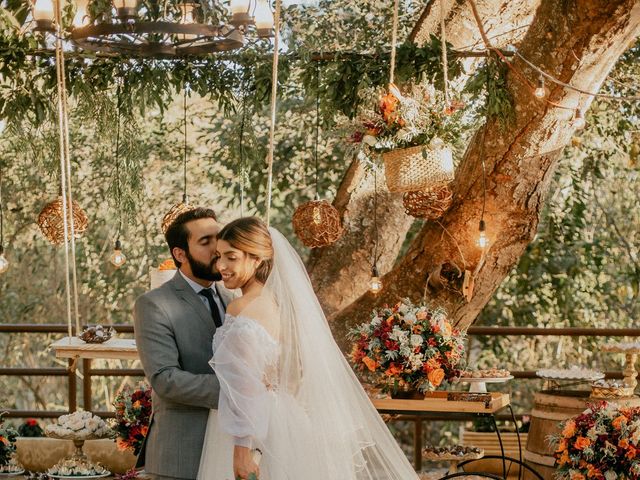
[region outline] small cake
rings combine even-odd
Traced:
[[[157,288],[173,278],[177,271],[176,266],[173,259],[167,259],[158,266],[158,268],[152,268],[150,271],[150,288],[153,289]]]

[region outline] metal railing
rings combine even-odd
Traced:
[[[34,368],[18,367],[0,368],[0,376],[33,377],[66,377],[68,381],[68,411],[34,410],[8,410],[8,416],[15,418],[55,418],[63,414],[75,411],[78,405],[77,401],[78,377],[77,372],[72,368],[73,360],[69,360],[69,367],[52,367]],[[613,329],[581,328],[541,328],[519,327],[470,327],[467,332],[469,336],[557,336],[580,337],[640,337],[640,329],[636,328]],[[144,377],[143,369],[93,369],[90,359],[82,359],[82,376],[83,406],[85,410],[92,410],[92,379],[98,377]],[[67,334],[67,326],[63,324],[12,324],[1,324],[0,329],[0,334],[11,334],[22,333]],[[534,370],[510,372],[516,379],[537,379]],[[133,334],[133,325],[117,325],[116,328],[119,333]],[[605,373],[607,378],[623,378],[622,371],[610,371]],[[112,412],[94,412],[104,417],[114,416]]]

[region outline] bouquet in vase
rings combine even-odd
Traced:
[[[452,327],[443,309],[432,309],[426,305],[415,305],[408,300],[403,300],[394,306],[374,310],[369,321],[358,326],[349,332],[349,336],[354,342],[351,354],[351,360],[356,369],[365,374],[371,376],[387,390],[413,389],[423,392],[433,391],[445,382],[459,375],[458,366],[464,354],[465,334]]]
[[[633,480],[640,479],[640,458],[637,454],[640,450],[640,407],[631,407],[627,408],[605,402],[601,402],[591,406],[581,414],[564,422],[561,426],[561,434],[551,437],[555,446],[556,478],[570,480],[584,480],[588,479],[603,480]]]
[[[152,411],[152,402],[151,398],[152,390],[150,386],[143,385],[132,391],[128,384],[118,393],[113,403],[116,410],[116,416],[113,428],[117,435],[116,441],[118,448],[123,451],[130,450],[137,456],[140,451],[147,435]]]
[[[5,425],[3,419],[4,413],[0,413],[0,473],[6,474],[10,474],[24,471],[20,465],[15,461],[16,440],[18,433],[13,427]]]

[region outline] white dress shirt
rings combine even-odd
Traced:
[[[207,310],[211,313],[210,305],[208,301],[204,295],[200,295],[199,292],[207,288],[199,284],[188,277],[180,270],[178,270],[180,274],[184,279],[190,286],[198,296],[205,306]],[[212,291],[214,300],[218,308],[220,314],[220,318],[224,320],[225,316],[225,306],[217,290],[215,282],[208,288]]]

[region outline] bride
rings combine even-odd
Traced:
[[[224,325],[216,331],[213,341],[214,353],[211,364],[221,384],[219,409],[210,411],[198,478],[205,480],[227,480],[257,478],[265,480],[414,480],[418,477],[375,409],[336,344],[301,260],[284,236],[254,217],[239,219],[227,225],[218,235],[217,248],[219,257],[217,266],[228,289],[241,289],[243,295],[229,304]],[[263,454],[259,462],[256,452]]]

